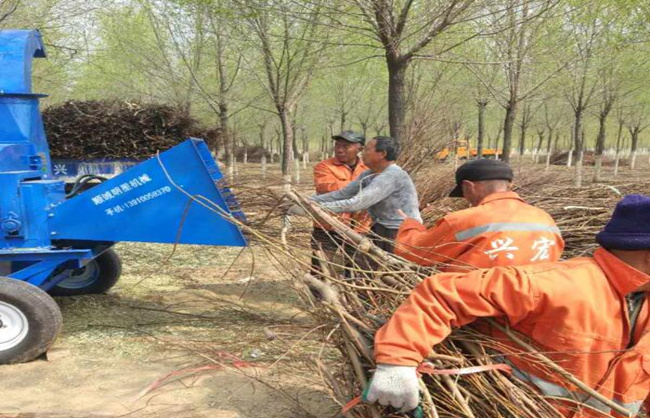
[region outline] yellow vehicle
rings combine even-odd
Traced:
[[[467,140],[456,140],[456,146],[451,148],[447,147],[440,151],[436,155],[436,159],[440,161],[444,161],[455,153],[458,159],[472,159],[477,157],[479,151],[475,148],[470,148]],[[485,158],[497,158],[497,152],[500,156],[502,151],[493,148],[484,148],[481,155]]]

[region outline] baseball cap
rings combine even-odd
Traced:
[[[347,141],[347,142],[356,143],[363,145],[365,144],[365,137],[361,134],[348,130],[344,130],[340,134],[331,136],[335,140],[339,139]]]
[[[451,197],[463,197],[463,193],[461,184],[463,180],[473,181],[494,180],[506,180],[511,181],[514,177],[513,171],[508,164],[500,160],[484,159],[469,161],[458,168],[455,174],[456,186],[449,195]]]

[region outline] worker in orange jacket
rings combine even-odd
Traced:
[[[451,213],[439,220],[434,227],[428,229],[415,219],[406,219],[400,226],[397,237],[396,254],[422,265],[437,265],[440,270],[448,272],[500,266],[533,264],[559,260],[564,248],[564,242],[554,220],[544,211],[527,204],[515,193],[508,190],[513,177],[512,169],[505,163],[499,160],[480,159],[463,164],[456,172],[456,186],[451,193],[450,197],[463,197],[471,204],[471,208]]]
[[[538,265],[484,269],[465,273],[442,273],[425,279],[378,332],[375,337],[375,354],[377,366],[368,391],[366,400],[409,410],[415,408],[419,401],[417,367],[436,344],[442,343],[454,327],[463,326],[483,317],[496,317],[526,337],[552,360],[603,396],[629,411],[629,416],[638,416],[644,403],[646,408],[650,407],[650,306],[648,302],[650,291],[650,196],[630,195],[619,202],[609,222],[596,238],[601,247],[595,252],[594,256]],[[549,371],[543,369],[535,362],[509,354],[508,360],[513,367],[513,375],[528,383],[545,395],[552,396],[558,407],[567,417],[586,417],[625,416]],[[590,407],[579,409],[576,401],[583,402]]]
[[[335,156],[320,162],[314,167],[314,183],[316,194],[324,194],[342,189],[368,168],[359,158],[359,154],[365,142],[365,136],[351,131],[345,131],[331,137],[335,142],[334,148]],[[312,250],[322,250],[329,255],[333,254],[343,243],[342,238],[327,225],[322,225],[315,222],[311,240]],[[370,223],[370,219],[366,211],[355,213],[339,213],[339,218],[352,225],[358,232],[367,232]],[[319,259],[315,255],[312,259],[312,268],[320,270]]]

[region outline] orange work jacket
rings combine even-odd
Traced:
[[[319,162],[314,168],[314,185],[317,194],[323,194],[339,190],[345,187],[353,180],[357,178],[360,174],[368,169],[360,159],[353,171],[348,165],[338,161],[335,157]],[[371,220],[366,211],[353,214],[349,213],[342,213],[338,215],[339,218],[352,223],[356,230],[362,232],[366,232],[369,228]],[[314,227],[330,230],[330,226],[314,223]]]
[[[500,317],[515,330],[526,336],[549,358],[595,390],[627,409],[633,415],[638,414],[645,400],[646,407],[650,406],[650,298],[647,291],[634,329],[630,331],[630,321],[625,297],[650,281],[650,277],[626,264],[601,247],[592,258],[577,258],[562,262],[516,267],[500,267],[478,270],[467,273],[442,273],[425,279],[396,311],[388,323],[379,330],[375,338],[375,354],[377,363],[414,366],[420,363],[435,345],[441,342],[450,334],[452,327],[462,326],[483,317]],[[541,369],[529,357],[508,355],[508,360],[515,368],[515,374],[546,395],[568,400],[558,404],[567,417],[603,417],[607,413],[619,416],[606,405],[588,396],[566,381]],[[577,411],[569,399],[580,399],[592,407]],[[515,343],[504,339],[503,344],[516,348]]]
[[[564,242],[554,220],[544,211],[527,204],[515,192],[499,192],[487,196],[477,206],[451,213],[439,220],[435,226],[429,229],[414,219],[406,219],[400,227],[397,237],[396,254],[419,264],[427,266],[437,264],[439,269],[446,272],[470,270],[474,268],[487,268],[501,266],[533,264],[559,260],[564,248]]]

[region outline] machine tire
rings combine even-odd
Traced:
[[[51,296],[39,288],[23,281],[0,277],[0,328],[0,364],[12,364],[30,361],[47,351],[54,342],[62,327],[62,317],[60,309]]]
[[[83,268],[72,273],[70,277],[65,279],[50,290],[50,294],[57,296],[74,296],[88,294],[94,294],[105,293],[117,283],[122,271],[122,266],[120,258],[114,250],[108,249],[97,257],[88,263]]]

